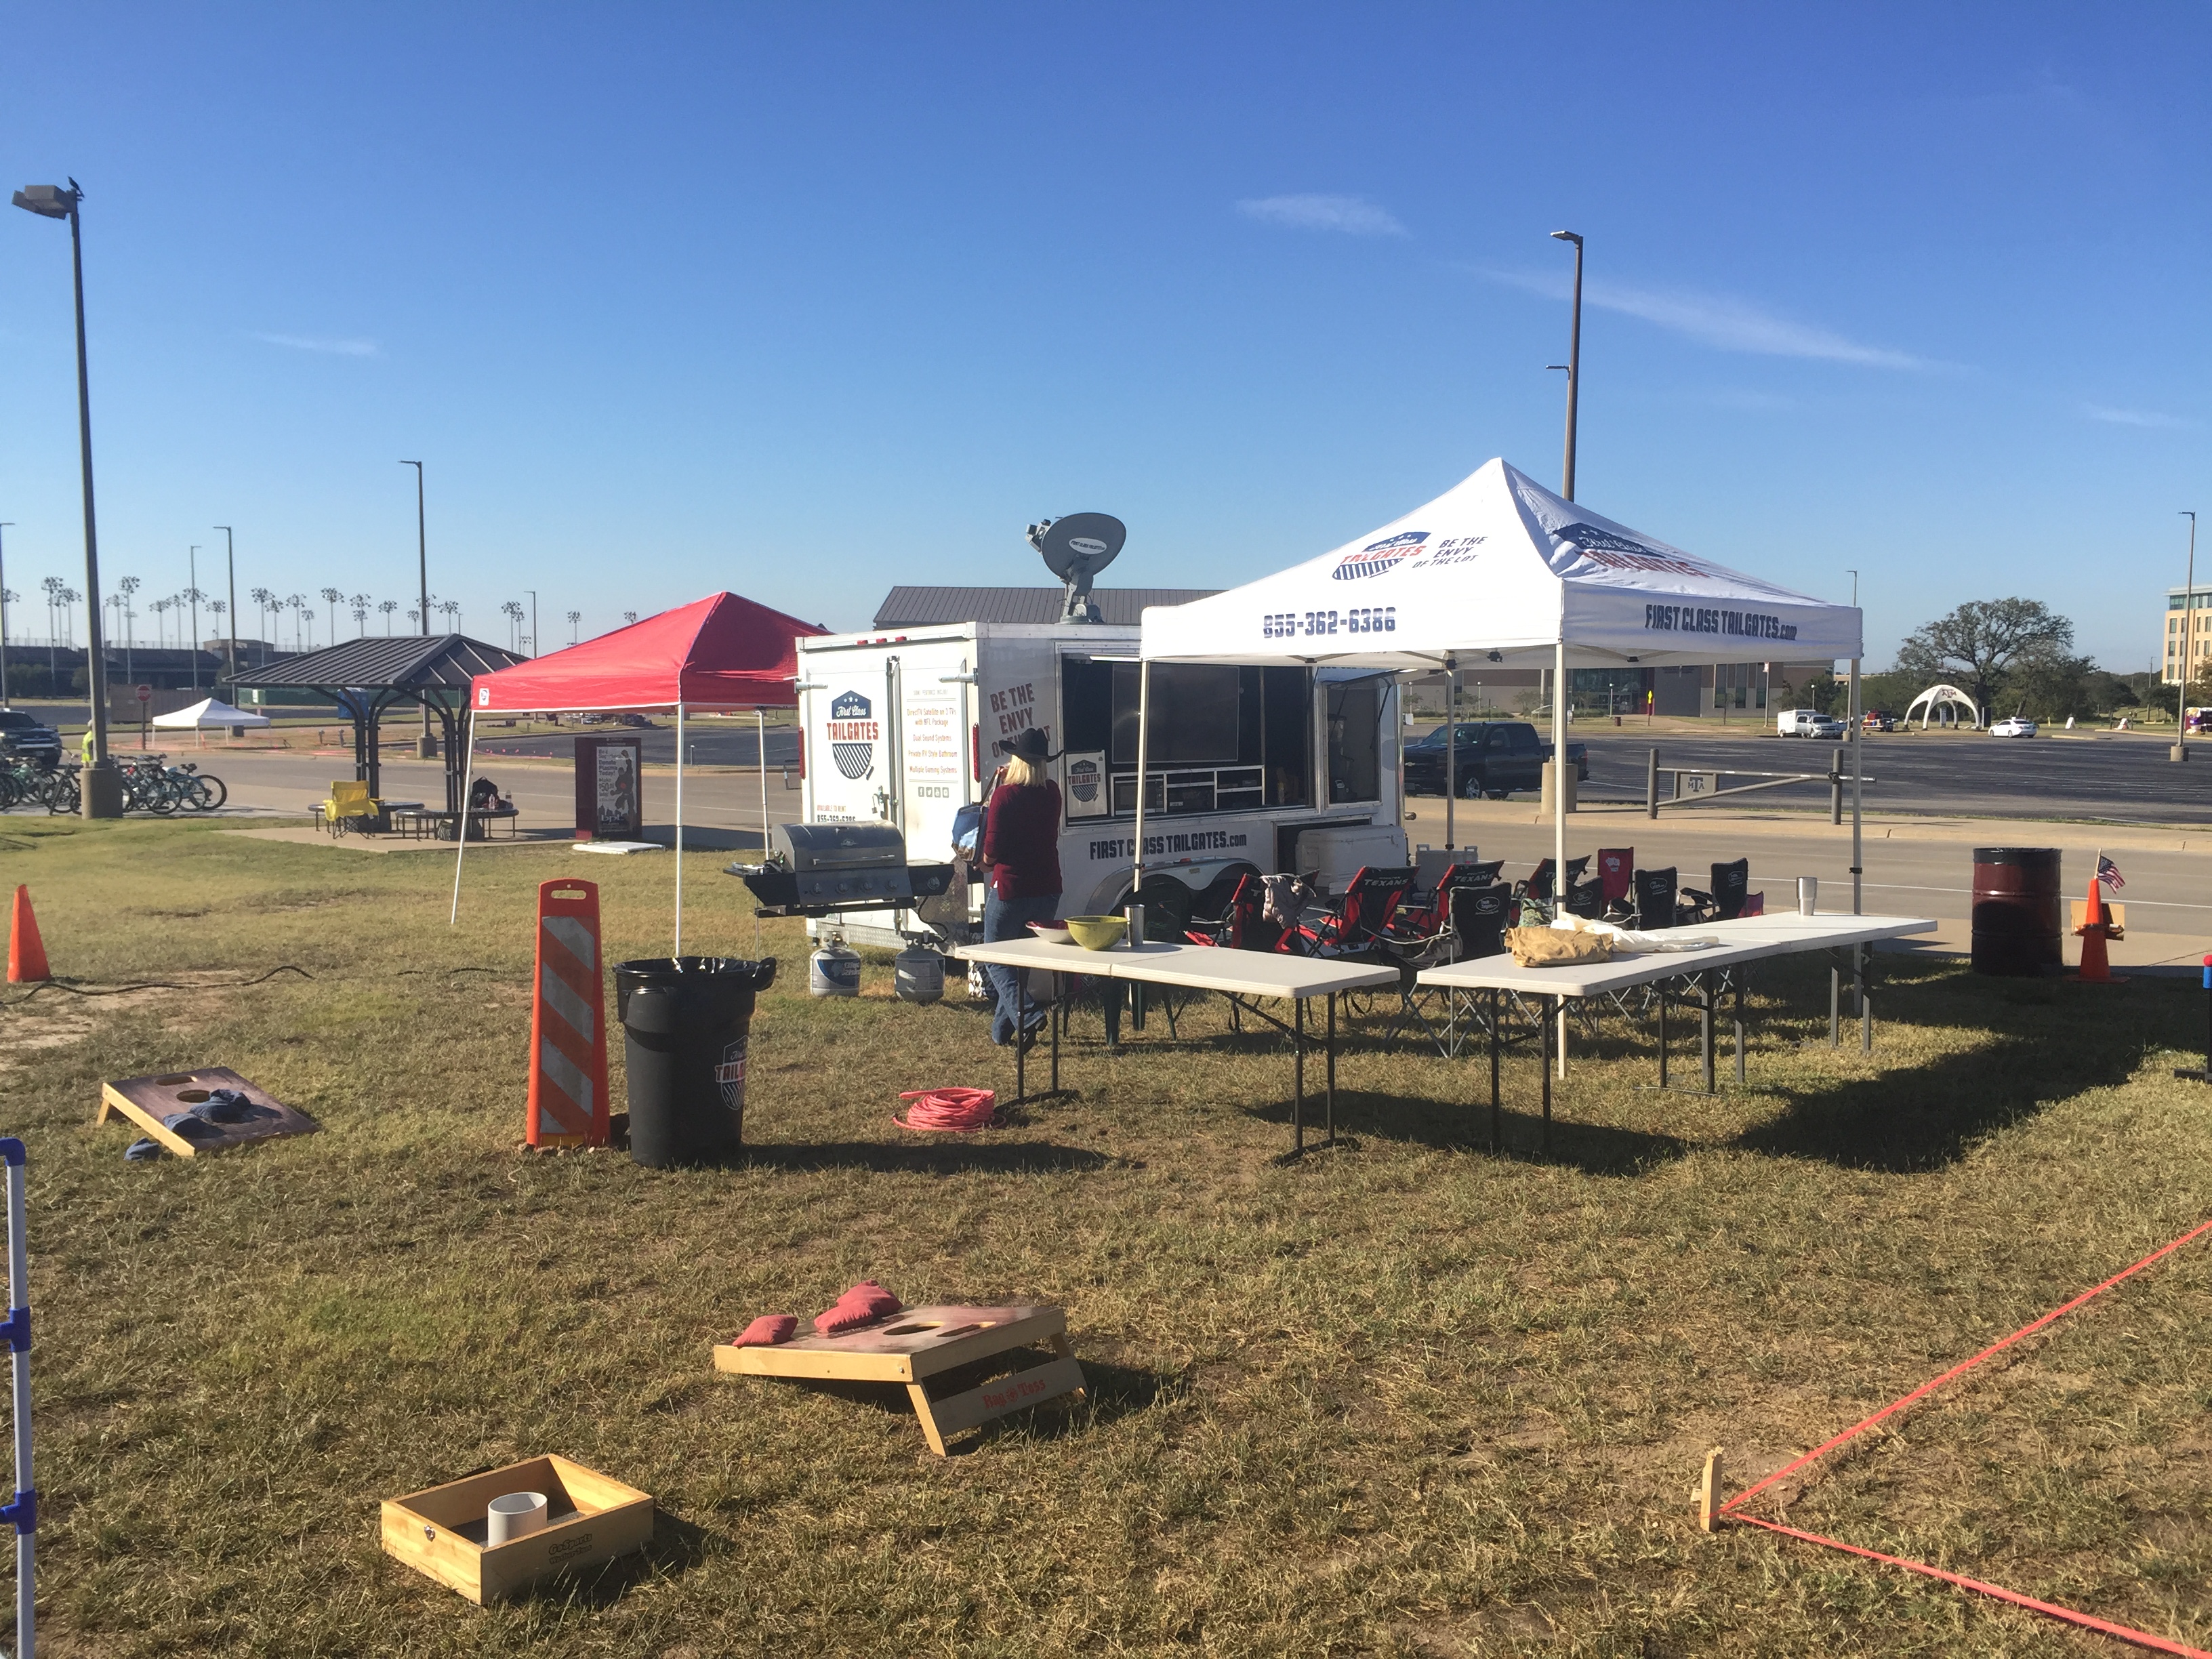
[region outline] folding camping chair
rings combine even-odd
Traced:
[[[314,810],[332,837],[343,836],[349,827],[374,828],[381,813],[381,803],[370,795],[368,782],[357,780],[332,781],[329,799],[314,804]]]
[[[1633,926],[1641,932],[1672,927],[1676,925],[1677,890],[1677,871],[1674,866],[1653,870],[1636,869],[1632,876],[1634,914]]]
[[[1635,851],[1632,848],[1599,848],[1595,855],[1603,908],[1601,913],[1605,921],[1624,921],[1631,910]]]
[[[1534,906],[1540,920],[1548,922],[1553,915],[1553,881],[1555,860],[1548,856],[1540,860],[1528,878],[1516,888],[1515,897],[1525,907]],[[1589,854],[1567,860],[1565,891],[1572,896],[1591,860]]]
[[[1277,948],[1289,953],[1318,957],[1352,955],[1374,951],[1387,944],[1390,922],[1413,884],[1415,872],[1412,867],[1389,868],[1362,866],[1346,885],[1337,903],[1310,925],[1302,921],[1286,932]]]

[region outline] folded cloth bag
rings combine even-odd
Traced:
[[[817,1331],[825,1335],[836,1335],[901,1311],[903,1305],[897,1297],[877,1283],[870,1279],[853,1285],[828,1310],[816,1317],[813,1322]]]
[[[795,1316],[787,1315],[758,1316],[733,1341],[732,1346],[775,1346],[790,1340],[795,1333],[797,1322]]]
[[[1546,927],[1517,927],[1507,931],[1506,940],[1517,965],[1530,967],[1564,965],[1609,961],[1613,955],[1612,939],[1593,933]]]

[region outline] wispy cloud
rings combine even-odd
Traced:
[[[2081,411],[2087,418],[2102,422],[2142,428],[2166,429],[2195,428],[2199,423],[2195,421],[2160,413],[2106,406],[2084,403]]]
[[[1239,201],[1237,210],[1249,218],[1302,229],[1331,231],[1361,236],[1403,236],[1409,234],[1401,222],[1388,210],[1361,198],[1324,194],[1293,194]]]
[[[359,338],[298,336],[253,331],[249,337],[264,343],[297,350],[356,357],[372,357],[380,356],[380,349],[374,341]]]
[[[1584,301],[1594,307],[1633,316],[1721,349],[1754,354],[1821,360],[1892,369],[1925,369],[1940,365],[1908,353],[1857,342],[1826,328],[1782,317],[1741,298],[1676,289],[1651,289],[1593,280],[1585,284]],[[1555,275],[1484,268],[1481,276],[1553,298],[1566,298],[1570,289],[1565,278]]]

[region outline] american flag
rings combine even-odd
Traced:
[[[2124,880],[2115,863],[2108,857],[2100,854],[2096,878],[2116,890],[2124,886]]]

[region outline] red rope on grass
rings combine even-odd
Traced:
[[[892,1117],[894,1123],[909,1131],[969,1133],[993,1127],[999,1121],[994,1091],[952,1087],[902,1093],[898,1098],[911,1103],[906,1118]]]
[[[2185,1659],[2212,1659],[2212,1652],[2118,1625],[2080,1612],[1928,1565],[1748,1516],[1735,1516],[1731,1520],[1916,1572],[2130,1643]]]
[[[1728,1516],[1755,1494],[1812,1462],[1949,1382],[2207,1232],[2212,1232],[2212,1220],[2208,1220],[2101,1283],[2039,1318],[1871,1415],[1748,1488],[1722,1506],[1718,1513]]]

